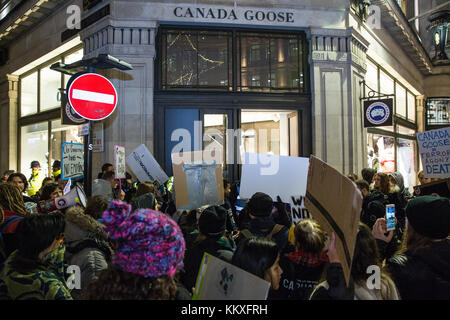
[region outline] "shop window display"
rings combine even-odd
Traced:
[[[369,134],[368,137],[369,141],[368,148],[368,166],[380,172],[388,173],[395,172],[395,159],[394,138],[392,137],[373,134]]]

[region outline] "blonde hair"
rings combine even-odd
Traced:
[[[0,205],[3,210],[8,210],[13,212],[24,216],[28,216],[29,214],[24,204],[23,198],[20,192],[19,188],[11,184],[5,183],[0,185]]]
[[[319,224],[315,220],[311,219],[303,219],[295,225],[294,232],[295,242],[298,247],[307,252],[312,253],[319,253],[324,250],[326,239],[326,234]]]

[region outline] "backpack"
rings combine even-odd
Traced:
[[[14,215],[5,219],[3,223],[0,226],[0,268],[3,266],[6,261],[8,257],[7,249],[6,247],[4,235],[4,231],[12,224],[17,221],[21,220],[24,218],[21,216]]]
[[[275,225],[271,231],[265,238],[272,240],[272,237],[276,234],[283,229],[284,225],[276,224]],[[240,231],[242,235],[246,238],[250,238],[255,236],[247,229],[244,229]]]

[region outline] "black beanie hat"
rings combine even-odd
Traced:
[[[210,236],[220,236],[224,233],[226,228],[227,210],[220,206],[210,206],[204,209],[199,218],[198,224],[200,232],[205,235]]]
[[[270,215],[272,211],[273,207],[273,202],[272,198],[268,195],[264,193],[260,192],[258,192],[253,195],[249,201],[248,206],[250,210],[250,214],[256,217],[266,217]]]
[[[450,200],[447,198],[432,196],[421,196],[409,201],[406,207],[406,215],[410,225],[418,233],[429,238],[436,239],[445,239],[450,233]]]

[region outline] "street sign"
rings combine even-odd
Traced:
[[[88,120],[93,120],[95,121],[102,120],[110,116],[114,111],[117,105],[117,91],[111,82],[106,78],[98,74],[92,73],[85,73],[78,76],[70,82],[69,88],[67,90],[68,99],[74,111],[82,117]]]

